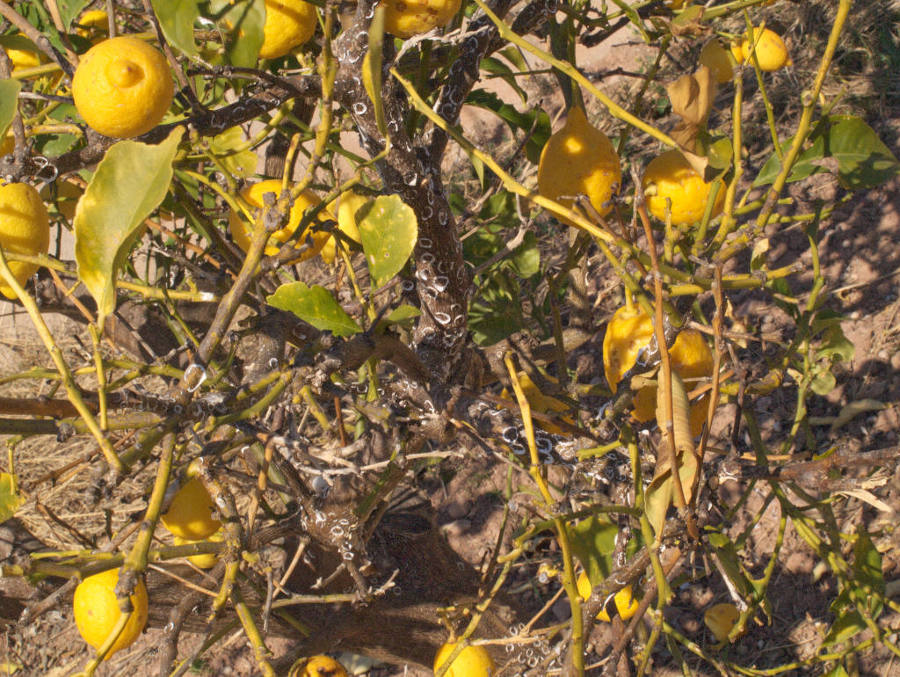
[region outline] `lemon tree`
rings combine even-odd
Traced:
[[[100,42],[83,55],[72,81],[72,93],[76,108],[87,124],[99,133],[112,137],[123,138],[138,136],[157,126],[170,107],[175,92],[170,70],[163,54],[143,40],[130,36],[120,36]]]
[[[6,257],[10,254],[19,254],[31,256],[48,253],[50,238],[49,216],[45,205],[38,192],[33,186],[23,183],[7,183],[0,186],[0,246]],[[38,270],[38,265],[30,262],[8,260],[9,269],[16,281],[21,285]],[[0,277],[0,293],[11,299],[15,299],[16,295],[7,281]]]
[[[103,572],[87,577],[76,587],[73,600],[73,607],[75,622],[81,635],[86,642],[95,649],[101,648],[117,625],[123,613],[116,595],[116,589],[119,579],[119,570],[109,569]],[[107,657],[132,645],[141,634],[146,624],[148,615],[148,595],[144,582],[139,579],[132,594],[129,598],[132,609],[128,620],[107,653]]]
[[[892,120],[891,87],[863,87],[896,49],[891,30],[867,37],[862,17],[897,23],[886,3],[730,1],[565,3],[366,0],[349,3],[230,0],[83,3],[16,0],[3,6],[0,47],[38,55],[0,80],[0,228],[5,312],[17,333],[0,365],[3,518],[14,518],[43,543],[4,564],[3,574],[35,587],[25,614],[32,622],[59,602],[65,581],[85,579],[75,600],[104,599],[79,626],[92,644],[132,641],[147,617],[146,651],[116,654],[118,672],[173,674],[232,650],[261,675],[343,675],[379,661],[454,675],[590,674],[604,661],[647,673],[847,672],[900,651],[895,636],[890,523],[875,518],[893,505],[890,401],[873,388],[894,343],[886,329],[860,377],[843,313],[850,303],[891,318],[889,275],[860,288],[833,274],[853,241],[874,271],[891,272],[890,231],[859,227],[860,197],[883,198],[900,165],[878,132]],[[762,641],[790,642],[792,624],[809,622],[784,605],[785,563],[801,540],[821,576],[812,644],[765,657],[722,650],[748,626]],[[6,624],[10,652],[25,663],[98,675],[99,659],[92,650],[51,652],[27,635],[32,623]],[[142,582],[130,602],[90,575],[111,566]],[[704,615],[689,599],[733,601],[691,632],[664,620]],[[617,638],[588,628],[616,618],[628,621]],[[752,530],[760,525],[775,535],[764,552]],[[854,70],[857,54],[889,55]],[[40,285],[27,284],[38,262],[47,268]],[[346,670],[327,655],[355,654]],[[199,628],[207,641],[183,641]]]

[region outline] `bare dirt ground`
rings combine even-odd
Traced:
[[[852,362],[845,365],[833,393],[813,400],[811,435],[822,446],[842,439],[867,450],[898,444],[900,420],[900,178],[881,188],[853,196],[822,224],[821,261],[830,294],[827,304],[845,317],[842,326],[855,351]],[[804,659],[815,648],[833,618],[827,602],[834,597],[834,580],[821,572],[815,555],[789,526],[770,590],[773,623],[753,625],[748,634],[727,650],[741,659],[753,658],[760,669]],[[87,532],[97,521],[99,510],[90,499],[91,476],[75,466],[51,484],[42,481],[48,472],[60,470],[92,451],[90,443],[78,436],[60,444],[42,439],[20,447],[18,468],[25,493],[40,485],[39,501],[29,500],[15,519],[5,524],[0,544],[13,538],[17,547],[39,546],[30,533],[52,548],[85,547],[97,534]],[[450,460],[437,471],[422,475],[419,488],[436,512],[446,539],[464,560],[479,566],[495,546],[502,513],[506,468],[488,455],[481,459]],[[59,676],[76,672],[89,656],[72,623],[68,591],[57,607],[26,624],[6,624],[0,645],[0,661],[23,666],[17,674]],[[896,156],[900,154],[900,100],[896,80],[886,88],[869,67],[873,53],[847,53],[836,65],[842,80],[854,86],[844,106],[864,117]],[[823,28],[803,2],[770,9],[769,17],[786,31],[795,63],[794,69],[776,76],[771,93],[777,109],[788,114],[799,87],[810,81]],[[886,582],[900,580],[900,548],[894,528],[900,504],[900,475],[895,474],[873,492],[893,513],[861,500],[841,515],[843,531],[850,532],[860,520],[882,533],[876,544],[884,557],[883,571]],[[708,562],[695,562],[695,579],[679,588],[665,618],[686,637],[700,641],[707,638],[701,611],[712,601],[724,601],[728,596]],[[0,304],[0,376],[49,362],[25,316],[6,303]],[[648,52],[629,35],[621,35],[599,49],[580,54],[580,66],[606,88],[615,84],[603,74],[612,69],[640,70]],[[599,351],[603,324],[619,302],[609,291],[609,271],[594,257],[591,304],[597,309],[592,323],[601,330],[571,361],[600,379]],[[192,675],[255,675],[256,665],[241,632],[234,633],[193,666]],[[102,676],[155,674],[155,658],[164,630],[159,623],[128,651],[119,653],[95,673]],[[529,564],[513,573],[511,587],[523,607],[538,610],[559,590],[558,581],[542,581],[535,575],[543,554],[537,551]],[[46,580],[31,587],[18,580],[0,579],[0,605],[5,619],[14,618],[22,606],[46,598],[60,583]],[[783,389],[754,403],[765,434],[776,440],[793,416],[792,390]],[[756,572],[771,554],[778,527],[778,509],[770,504],[751,533],[745,565]],[[770,234],[771,267],[799,262],[806,271],[811,265],[804,233],[796,228]],[[735,313],[748,326],[778,332],[783,321],[751,291],[734,297]],[[129,500],[101,509],[110,529],[117,529],[142,512],[147,475],[136,477]],[[858,674],[885,677],[900,675],[900,661],[883,649],[862,654]],[[76,353],[91,345],[80,325],[57,316],[50,325],[67,350]],[[792,190],[799,206],[842,192],[833,182],[825,181]],[[489,140],[499,133],[492,119],[470,110],[462,121],[478,140]],[[733,520],[734,534],[758,517],[762,502],[755,493]],[[872,408],[833,430],[831,424],[844,405],[861,400],[868,400]],[[376,676],[429,674],[417,668],[373,667],[360,662],[357,674]],[[678,74],[692,52],[674,49],[663,73]],[[716,442],[726,445],[733,408],[721,408]],[[609,644],[613,628],[599,624],[589,641],[600,650]],[[659,650],[651,674],[671,675],[668,652]],[[537,95],[559,107],[559,95],[546,83]],[[797,294],[809,288],[809,276],[801,272],[791,279]],[[556,602],[547,613],[553,620],[564,621],[568,606]],[[291,648],[286,640],[273,639],[268,646],[277,656]],[[883,623],[900,633],[900,616],[888,612]],[[0,395],[17,395],[15,383],[3,386]],[[719,499],[727,504],[729,488],[720,486]],[[858,31],[875,31],[877,26],[858,24]],[[627,89],[633,82],[617,77],[618,85]],[[708,667],[698,667],[696,674],[716,674]],[[748,137],[755,127],[749,114]],[[799,669],[782,674],[810,674]],[[759,123],[755,133],[766,133]]]

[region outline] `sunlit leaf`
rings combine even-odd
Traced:
[[[80,15],[83,9],[89,4],[91,0],[57,0],[57,5],[61,21],[64,28],[68,30],[76,17]]]
[[[619,530],[617,525],[604,516],[592,516],[567,527],[573,552],[584,568],[593,586],[597,585],[612,572],[612,560],[611,556],[615,548],[615,539]]]
[[[282,285],[271,295],[267,297],[267,302],[275,308],[291,312],[318,329],[332,332],[335,336],[344,337],[361,332],[361,328],[356,322],[338,303],[329,291],[323,287],[316,285],[310,288],[304,282],[295,282]]]
[[[861,616],[857,611],[850,611],[837,618],[837,619],[832,625],[823,641],[825,647],[845,642],[866,628],[866,625]]]
[[[387,282],[403,268],[413,251],[417,240],[418,226],[415,212],[403,202],[399,195],[378,196],[371,204],[370,208],[363,213],[357,211],[357,216],[361,218],[358,223],[362,246],[369,269],[373,287],[379,287]]]
[[[265,9],[264,0],[212,0],[209,6],[214,18],[226,32],[226,59],[229,64],[244,67],[255,67],[263,40],[263,28],[265,21]]]
[[[19,506],[24,502],[24,498],[16,491],[16,487],[15,478],[10,473],[0,473],[0,523],[2,523],[14,515]]]
[[[172,165],[183,130],[179,128],[172,131],[166,140],[155,146],[131,140],[120,141],[112,146],[101,161],[77,207],[74,220],[75,240],[75,256],[78,267],[78,276],[96,301],[98,309],[98,324],[102,328],[105,317],[112,313],[115,307],[115,277],[129,253],[144,231],[144,221],[165,197],[172,177]]]
[[[17,97],[22,85],[18,80],[6,79],[0,81],[0,138],[4,137],[17,111]]]
[[[168,42],[188,56],[193,56],[198,53],[194,38],[193,28],[195,21],[199,15],[197,0],[152,0],[152,7],[158,19],[163,32]]]
[[[245,178],[249,177],[255,173],[257,162],[256,152],[252,148],[246,147],[246,140],[242,129],[238,126],[234,126],[217,135],[210,140],[210,150],[218,159],[226,170],[233,176]]]

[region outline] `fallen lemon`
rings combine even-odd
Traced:
[[[569,112],[565,125],[552,135],[542,150],[538,171],[538,190],[540,195],[571,208],[577,196],[582,194],[587,195],[594,209],[603,217],[612,209],[611,199],[621,183],[621,170],[618,156],[608,137],[588,122],[584,110],[579,106],[574,106]],[[569,219],[562,219],[567,223],[574,225]]]
[[[84,579],[76,588],[73,601],[74,616],[77,628],[85,641],[95,649],[99,649],[118,622],[122,614],[115,591],[119,578],[119,569],[110,569]],[[139,578],[130,599],[133,610],[118,637],[106,655],[106,659],[116,652],[133,644],[143,630],[148,618],[148,596],[144,583]]]
[[[624,376],[636,363],[639,353],[649,345],[654,333],[652,319],[637,306],[631,308],[625,306],[616,311],[608,325],[603,343],[603,358],[605,375],[613,394]],[[713,365],[712,353],[701,334],[692,328],[680,331],[669,351],[671,369],[684,380],[688,391],[695,387],[697,380],[711,377]],[[650,421],[656,417],[657,390],[655,385],[647,385],[634,394],[633,417],[640,422]],[[695,437],[701,433],[707,416],[708,394],[704,395],[691,405],[689,414],[691,434]]]
[[[288,53],[295,48],[307,42],[313,35],[318,22],[317,14],[315,5],[301,0],[265,0],[266,16],[264,27],[264,40],[259,52],[261,58],[271,59],[280,57]]]
[[[297,196],[290,210],[287,225],[273,232],[265,248],[265,255],[275,255],[284,243],[292,236],[299,226],[306,210],[322,202],[312,191],[306,190]],[[245,187],[241,192],[242,198],[254,208],[261,208],[263,204],[263,196],[267,193],[274,193],[277,197],[282,191],[282,181],[275,179],[270,179]],[[311,232],[308,226],[296,241],[297,248],[307,245],[307,236],[311,237],[310,247],[299,256],[299,260],[305,260],[317,255],[331,235],[324,231]],[[232,211],[229,216],[229,228],[236,244],[246,252],[250,246],[250,233],[248,225],[243,217]],[[318,221],[323,222],[335,219],[325,210],[318,213]]]
[[[120,36],[99,42],[82,57],[73,77],[72,92],[76,109],[91,128],[104,135],[116,138],[134,137],[146,133],[159,124],[171,104],[175,92],[168,64],[162,53],[142,40],[129,36]]]
[[[162,523],[174,536],[189,540],[201,540],[210,537],[221,527],[221,522],[213,516],[214,508],[212,498],[200,480],[195,477],[187,481],[178,491],[172,500],[167,512],[161,516]]]
[[[642,184],[647,196],[647,207],[651,214],[661,221],[666,220],[667,202],[671,213],[671,223],[677,226],[692,224],[700,220],[704,213],[709,195],[713,185],[704,181],[679,150],[672,149],[651,160],[644,172]],[[710,218],[714,218],[721,213],[724,201],[724,191],[720,184]]]
[[[21,183],[9,183],[0,186],[0,244],[5,254],[19,254],[31,256],[48,253],[50,240],[49,214],[37,190],[29,184]],[[7,260],[8,265],[14,277],[20,285],[24,285],[27,279],[37,271],[38,264]],[[12,288],[0,276],[0,293],[10,299],[18,298]]]
[[[639,602],[635,599],[631,585],[627,585],[613,595],[613,603],[618,614],[623,620],[629,620],[637,611],[639,607]],[[578,592],[584,602],[590,598],[592,591],[592,586],[586,572],[582,571],[576,582]],[[610,616],[605,606],[596,617],[597,619],[607,623],[611,622]]]
[[[720,603],[712,606],[704,612],[704,622],[719,642],[727,641],[730,633],[739,619],[740,613],[736,605],[732,603]]]
[[[753,40],[743,39],[741,46],[742,60],[752,63],[751,54],[755,51],[756,57],[760,70],[768,72],[776,71],[791,63],[787,49],[781,37],[773,31],[767,28],[763,28],[760,34],[760,27],[755,27],[753,33]]]
[[[444,677],[491,677],[496,668],[494,663],[486,649],[479,645],[472,645],[464,647],[444,673]],[[453,642],[442,645],[436,655],[434,663],[434,669],[435,673],[442,667],[458,643]]]
[[[441,27],[449,23],[459,10],[462,0],[382,0],[381,4],[385,7],[385,31],[400,38],[406,39],[418,34],[425,33],[437,27]]]
[[[292,670],[291,675],[298,677],[349,677],[347,672],[340,662],[329,656],[325,655],[317,655],[308,659],[303,667],[302,672],[295,672]]]

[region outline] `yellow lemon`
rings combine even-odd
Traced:
[[[214,567],[218,560],[218,553],[202,553],[196,555],[188,556],[186,559],[199,568],[208,569]],[[205,541],[201,540],[195,540],[185,539],[175,535],[173,538],[173,545],[186,545]],[[206,541],[213,542],[224,542],[224,532],[220,529],[206,539]]]
[[[336,660],[326,655],[317,655],[310,658],[305,664],[302,672],[290,673],[298,677],[349,677],[345,668]]]
[[[570,110],[565,125],[552,135],[542,150],[538,171],[538,193],[568,207],[573,207],[575,196],[586,194],[594,208],[602,217],[612,209],[611,199],[621,183],[621,171],[619,159],[611,142],[603,132],[589,124],[583,108],[576,106]]]
[[[19,183],[0,184],[0,245],[6,254],[14,253],[33,256],[48,253],[50,241],[49,214],[37,190],[29,184]],[[24,285],[27,279],[39,269],[36,264],[7,260],[11,272],[20,285]],[[16,299],[16,294],[0,277],[0,293],[10,299]]]
[[[73,77],[72,90],[75,106],[88,125],[98,132],[110,137],[123,138],[138,136],[149,131],[159,124],[172,102],[174,90],[171,74],[165,58],[158,50],[145,42],[130,36],[121,36],[105,40],[92,47],[82,58]]]
[[[189,540],[201,540],[210,537],[221,527],[221,522],[213,516],[214,508],[212,498],[202,483],[198,478],[192,478],[180,488],[174,497],[167,512],[161,516],[162,524],[175,536]]]
[[[739,619],[740,613],[735,604],[731,603],[720,603],[712,606],[704,612],[704,622],[719,642],[723,642],[727,640],[730,633]]]
[[[752,64],[751,57],[754,48],[759,67],[763,71],[770,72],[778,70],[791,63],[787,49],[781,37],[773,31],[767,28],[762,29],[761,34],[759,26],[753,30],[753,42],[745,38],[741,44],[742,59]]]
[[[336,213],[338,225],[338,229],[351,240],[358,243],[361,239],[358,227],[358,211],[369,202],[369,197],[352,192],[347,192],[339,196],[335,203],[330,204],[329,208],[333,211],[336,203],[337,207]],[[336,256],[336,245],[334,236],[330,236],[326,241],[321,250],[320,254],[324,262],[332,265]]]
[[[607,327],[603,343],[603,359],[606,378],[614,394],[625,373],[635,365],[639,352],[649,345],[654,332],[652,319],[637,306],[630,308],[626,306],[617,310]],[[712,353],[701,334],[695,330],[689,329],[680,332],[669,351],[671,368],[685,381],[687,391],[693,390],[699,379],[711,377],[713,365]],[[656,386],[648,385],[635,392],[633,416],[637,421],[644,422],[652,420],[656,417]],[[700,434],[707,415],[708,393],[704,395],[691,405],[689,414],[691,433],[695,437]]]
[[[631,585],[627,585],[613,595],[613,602],[618,615],[624,620],[630,619],[637,611],[639,607],[639,602],[635,599]],[[586,572],[582,571],[576,581],[578,592],[583,601],[587,601],[590,597],[592,590],[592,586]],[[609,623],[611,619],[606,608],[602,608],[596,617],[599,620]]]
[[[663,222],[666,218],[667,200],[671,202],[671,223],[677,226],[691,224],[701,220],[713,184],[705,182],[678,150],[673,149],[663,153],[651,161],[645,170],[642,182],[643,187],[647,194],[647,206],[650,213]],[[724,191],[720,185],[711,215],[713,219],[721,213],[724,200]]]
[[[264,27],[264,40],[259,52],[261,58],[271,59],[283,56],[295,48],[305,43],[313,36],[317,23],[317,14],[315,6],[303,0],[265,0],[266,16]]]
[[[462,0],[382,0],[382,4],[385,8],[385,30],[389,33],[400,38],[406,39],[419,34],[425,33],[437,27],[442,27],[449,23],[459,10]]]
[[[723,46],[714,38],[704,45],[699,56],[699,63],[708,67],[712,73],[714,78],[719,84],[724,84],[732,80],[733,67],[727,52]]]
[[[322,202],[312,191],[305,190],[296,199],[290,211],[288,224],[271,234],[265,249],[265,255],[275,255],[282,245],[291,237],[300,224],[306,210]],[[270,179],[245,187],[240,194],[253,208],[262,208],[264,194],[270,192],[279,195],[282,189],[281,180]],[[250,233],[246,222],[243,217],[232,211],[229,216],[229,228],[235,242],[246,252],[250,245]],[[300,256],[300,260],[305,260],[317,255],[331,235],[327,232],[322,231],[311,233],[311,247]],[[296,241],[296,247],[305,246],[311,228],[307,227]],[[325,209],[318,213],[318,220],[323,222],[333,218]]]
[[[483,646],[466,646],[459,654],[444,673],[445,677],[491,677],[496,669],[495,665],[488,652]],[[435,674],[446,661],[455,648],[457,643],[453,642],[442,645],[436,655],[434,663]]]
[[[99,9],[84,11],[76,21],[77,25],[76,34],[86,39],[89,39],[107,35],[109,20],[107,11]]]
[[[76,625],[83,639],[95,649],[99,649],[116,625],[122,614],[115,592],[119,577],[119,569],[110,569],[84,579],[77,587],[74,594],[73,607]],[[144,582],[139,579],[130,598],[133,610],[123,629],[107,654],[107,658],[116,652],[133,644],[143,630],[148,618],[148,596]]]
[[[4,156],[13,152],[15,147],[15,142],[13,136],[5,136],[0,144],[0,156]]]

